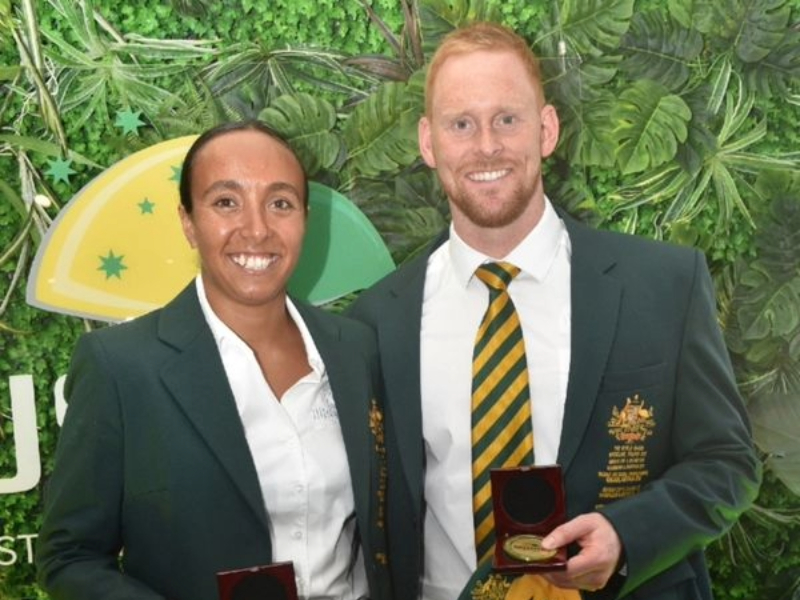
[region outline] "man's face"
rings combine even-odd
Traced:
[[[422,156],[430,167],[435,168],[450,202],[454,223],[480,229],[509,227],[531,215],[539,215],[543,207],[543,194],[541,180],[541,160],[554,150],[558,134],[558,119],[552,106],[543,106],[535,85],[520,59],[509,51],[476,51],[447,58],[437,74],[431,96],[431,113],[420,120],[419,137]]]
[[[207,143],[195,156],[191,181],[192,214],[180,209],[181,222],[188,241],[199,253],[204,283],[209,301],[220,315],[250,306],[261,306],[277,298],[282,300],[286,285],[300,256],[306,221],[304,198],[304,177],[301,167],[288,149],[262,132],[245,130],[225,133]]]

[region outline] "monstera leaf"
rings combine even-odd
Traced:
[[[800,29],[786,30],[785,36],[779,45],[772,50],[768,55],[758,62],[745,65],[743,72],[745,80],[749,88],[754,90],[760,95],[769,97],[774,94],[781,95],[788,98],[792,93],[797,93],[796,85],[800,78]]]
[[[339,157],[342,150],[342,141],[333,131],[336,121],[336,113],[334,107],[326,100],[304,93],[281,95],[259,114],[259,118],[287,137],[297,151],[310,177],[312,177],[321,169],[331,168]]]
[[[484,0],[422,0],[419,7],[423,45],[423,49],[426,54],[431,54],[439,44],[442,38],[452,30],[469,22],[476,21],[502,21],[497,3]]]
[[[754,3],[730,2],[731,7],[736,7],[740,25],[736,31],[735,53],[743,62],[748,63],[759,61],[766,57],[783,39],[788,25],[791,8],[785,0],[762,0]]]
[[[734,289],[731,320],[725,334],[743,391],[750,401],[748,405],[756,443],[767,455],[767,462],[781,480],[796,494],[800,494],[800,314],[800,275],[797,270],[800,256],[800,175],[764,174],[756,182],[756,187],[770,192],[774,198],[770,212],[760,217],[756,237],[757,259],[739,271]]]
[[[748,290],[743,300],[743,304],[737,313],[744,340],[758,340],[767,337],[787,337],[800,329],[800,314],[797,309],[800,305],[800,276],[789,279],[777,279],[764,270],[762,265],[756,262],[743,274],[740,284]]]
[[[666,89],[661,84],[642,79],[623,92],[619,100],[617,117],[618,123],[615,132],[619,145],[617,158],[623,173],[630,174],[654,168],[674,158],[677,152],[678,144],[684,142],[687,136],[687,124],[691,118],[691,111],[685,101],[676,95],[668,94]]]
[[[748,409],[752,425],[754,441],[767,456],[766,464],[793,493],[800,496],[800,391],[793,393],[778,393],[761,396],[749,404]]]
[[[343,134],[348,150],[346,166],[354,176],[372,177],[404,167],[412,163],[418,156],[416,133],[417,120],[422,111],[422,98],[406,92],[411,89],[410,84],[395,82],[389,82],[382,85],[353,111],[344,128]]]
[[[736,56],[745,63],[756,62],[762,59],[780,43],[788,26],[791,8],[786,0],[757,0],[743,3],[739,0],[704,0],[696,4],[696,16],[695,26],[702,32],[719,38],[724,43],[732,47]]]
[[[611,92],[602,91],[590,102],[562,108],[558,112],[569,117],[562,120],[559,154],[578,164],[611,168],[614,164],[615,139],[614,134],[614,124],[608,117],[613,111],[616,100]]]
[[[620,40],[629,28],[634,2],[633,0],[577,0],[573,2],[565,2],[558,18],[557,28],[569,42],[569,46],[581,55],[602,55],[606,49],[618,47]]]
[[[367,216],[380,232],[388,245],[396,262],[401,263],[429,244],[431,239],[446,227],[449,219],[449,209],[440,191],[435,176],[430,169],[417,169],[402,173],[391,180],[365,182],[352,192],[351,198]]]
[[[646,79],[658,81],[671,91],[678,91],[690,77],[690,65],[694,62],[703,50],[703,40],[701,35],[695,30],[681,26],[678,22],[654,13],[637,13],[632,20],[630,31],[626,34],[623,43],[628,50],[620,65],[620,69],[625,72],[631,80]]]

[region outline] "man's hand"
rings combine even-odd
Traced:
[[[565,546],[571,543],[577,543],[581,548],[579,553],[568,560],[566,571],[549,572],[543,575],[557,587],[593,591],[603,588],[617,569],[622,550],[620,539],[612,525],[602,514],[596,512],[578,516],[553,530],[542,542],[542,548],[553,549]]]

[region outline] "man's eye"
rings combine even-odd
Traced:
[[[498,118],[498,125],[505,127],[511,126],[517,123],[517,118],[513,115],[504,115]]]
[[[465,119],[460,119],[453,122],[453,129],[460,131],[465,131],[469,129],[470,125],[469,121]]]

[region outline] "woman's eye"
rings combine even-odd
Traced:
[[[287,211],[291,210],[295,208],[295,203],[285,198],[277,198],[271,203],[272,207],[280,211]]]
[[[235,200],[229,197],[220,197],[214,201],[214,205],[221,208],[230,208],[236,206]]]

